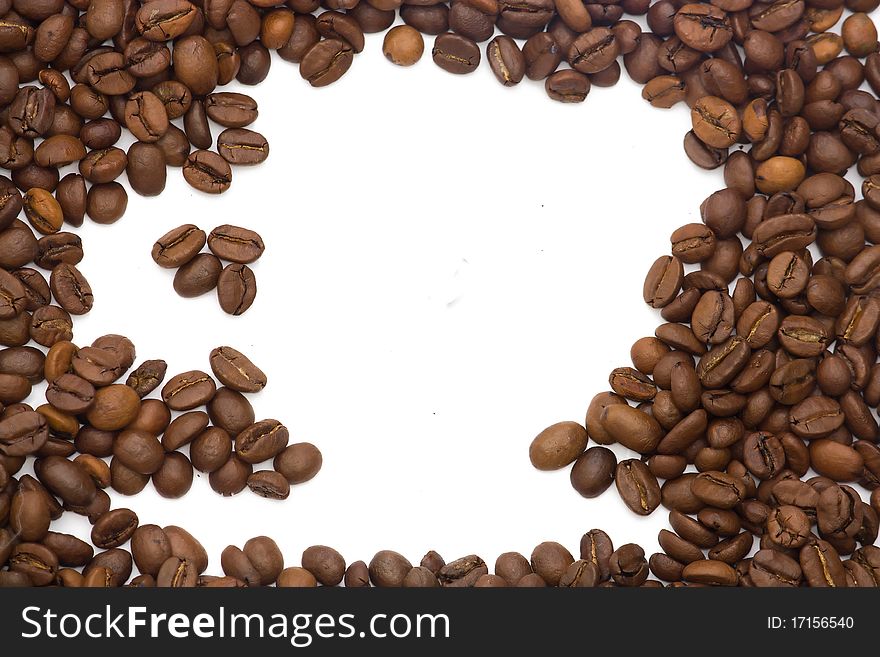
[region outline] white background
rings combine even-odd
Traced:
[[[287,502],[267,501],[248,492],[222,499],[201,475],[183,500],[163,500],[149,487],[134,499],[113,494],[114,505],[133,508],[143,523],[184,525],[207,547],[213,573],[220,574],[219,551],[261,533],[276,538],[292,566],[309,544],[331,544],[350,561],[370,559],[378,549],[397,549],[416,564],[427,550],[436,549],[448,560],[475,552],[492,564],[499,553],[512,549],[528,555],[541,540],[560,540],[577,556],[579,538],[592,527],[605,528],[617,545],[638,541],[649,554],[657,550],[656,533],[668,523],[663,507],[648,518],[635,517],[621,502],[613,487],[598,499],[584,500],[569,485],[568,470],[541,474],[528,460],[529,441],[546,426],[561,420],[583,421],[590,398],[607,387],[610,369],[629,364],[629,347],[639,337],[652,334],[661,319],[640,300],[643,277],[653,259],[669,250],[669,233],[684,222],[699,221],[699,202],[723,184],[720,171],[706,173],[689,163],[680,145],[690,122],[686,107],[657,111],[640,98],[641,87],[625,78],[613,89],[594,88],[583,105],[564,105],[548,99],[541,83],[526,81],[511,90],[497,83],[485,62],[470,76],[452,76],[432,64],[428,36],[424,59],[409,70],[393,66],[381,54],[382,35],[368,35],[366,48],[339,83],[316,91],[300,78],[297,67],[276,58],[265,83],[249,90],[261,107],[255,128],[269,139],[272,155],[261,167],[235,169],[232,188],[219,199],[189,189],[177,169],[170,169],[166,192],[153,200],[131,195],[127,215],[113,227],[87,223],[81,230],[87,253],[81,267],[95,289],[95,310],[76,322],[74,341],[83,346],[105,332],[124,333],[137,345],[138,359],[164,358],[170,374],[196,368],[209,371],[208,354],[214,346],[231,345],[247,353],[269,376],[266,391],[251,397],[258,416],[283,420],[295,441],[313,441],[324,453],[324,468],[313,481],[294,488]],[[222,313],[213,293],[198,299],[182,299],[172,291],[172,271],[159,269],[149,257],[153,241],[168,230],[190,221],[207,231],[226,222],[258,230],[266,241],[266,253],[254,266],[260,291],[251,310],[238,319]],[[68,514],[52,528],[88,537],[88,522]],[[635,455],[615,446],[619,459]]]

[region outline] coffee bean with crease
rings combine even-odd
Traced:
[[[609,377],[609,384],[614,392],[626,398],[636,401],[648,401],[654,398],[657,388],[653,381],[646,375],[633,368],[627,367],[622,367],[614,369]]]
[[[130,373],[125,383],[137,393],[139,397],[143,398],[158,387],[164,379],[167,368],[166,362],[162,360],[147,360]]]
[[[767,520],[767,536],[772,543],[782,548],[789,549],[796,549],[805,545],[811,538],[810,530],[811,522],[808,516],[798,507],[784,505],[772,510]]]
[[[799,562],[804,578],[810,586],[842,588],[846,586],[846,573],[838,553],[832,545],[826,541],[819,539],[811,542],[801,548],[799,552]]]
[[[60,306],[69,313],[73,315],[82,315],[88,313],[93,307],[93,296],[91,288],[88,282],[82,274],[74,265],[62,263],[53,269],[50,278],[50,287],[53,295]]]
[[[258,115],[258,107],[256,101],[246,94],[230,92],[215,92],[205,97],[205,109],[208,117],[226,128],[245,128],[256,120]]]
[[[240,392],[253,393],[258,392],[264,388],[267,382],[267,377],[249,358],[237,350],[227,346],[222,346],[211,351],[209,361],[214,375],[227,387]]]
[[[226,266],[220,274],[217,284],[218,299],[222,310],[230,315],[240,315],[247,311],[252,305],[257,293],[256,277],[253,272],[247,265],[235,263]]]
[[[276,420],[266,419],[255,423],[241,432],[235,439],[235,450],[239,458],[246,463],[255,464],[274,458],[288,446],[289,434],[287,428]]]
[[[712,96],[704,96],[697,101],[691,109],[691,115],[693,130],[696,136],[708,146],[716,148],[726,148],[731,146],[739,140],[742,128],[741,120],[735,108],[724,99]]]
[[[493,73],[500,83],[505,86],[514,86],[520,83],[525,75],[525,60],[519,46],[511,37],[504,35],[499,35],[487,44],[486,54],[487,60]]]
[[[232,172],[228,162],[218,154],[208,150],[198,150],[190,153],[183,167],[183,174],[185,179],[191,186],[199,191],[210,194],[220,194],[229,188],[232,178]]]
[[[441,568],[437,575],[441,587],[459,588],[472,587],[482,575],[488,574],[488,568],[484,561],[479,557],[475,555],[471,555],[454,560],[448,563]]]
[[[269,152],[269,146],[265,137],[257,132],[244,129],[231,128],[220,133],[217,140],[218,153],[229,163],[235,165],[253,165],[261,163],[267,159]]]
[[[170,409],[180,411],[189,410],[208,403],[216,392],[216,385],[213,379],[203,371],[193,370],[176,375],[167,381],[162,389],[162,398]]]
[[[479,66],[481,58],[480,49],[473,40],[455,33],[444,33],[436,37],[432,51],[432,58],[439,67],[448,72],[456,74],[467,74],[473,72]]]
[[[264,252],[265,246],[261,236],[256,231],[236,226],[226,224],[213,229],[207,239],[208,248],[218,257],[227,261],[244,264],[249,264],[257,260]]]
[[[338,39],[325,39],[316,43],[305,53],[300,64],[300,75],[314,87],[321,87],[335,82],[345,74],[351,66],[354,52],[350,44]]]
[[[177,268],[189,262],[204,246],[206,242],[206,233],[193,224],[185,224],[170,231],[158,239],[152,248],[151,254],[153,259],[159,266],[167,268]]]
[[[608,27],[596,27],[580,35],[573,41],[566,54],[568,62],[574,70],[587,74],[593,74],[603,71],[612,64],[620,53],[620,48],[614,33]]]
[[[640,515],[650,515],[659,505],[661,500],[660,489],[656,479],[644,463],[636,459],[627,459],[618,464],[614,477],[618,492],[626,505],[634,512]]]

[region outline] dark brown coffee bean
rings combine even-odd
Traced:
[[[501,35],[492,40],[487,46],[487,58],[489,65],[495,76],[504,86],[512,86],[517,84],[524,78],[526,65],[525,59],[519,47],[513,39],[505,35]]]
[[[436,37],[432,51],[432,57],[435,63],[448,72],[458,74],[467,74],[475,70],[479,65],[481,57],[479,48],[474,41],[458,34],[446,33]]]
[[[617,459],[612,451],[604,447],[595,446],[588,449],[578,457],[573,466],[570,475],[571,484],[582,496],[590,498],[598,496],[606,490],[613,482],[617,465]]]

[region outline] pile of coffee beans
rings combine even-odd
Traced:
[[[181,297],[196,297],[216,289],[219,303],[223,311],[234,316],[241,315],[249,309],[255,300],[257,289],[255,273],[248,265],[256,261],[265,251],[263,240],[258,233],[249,229],[231,225],[222,225],[213,229],[209,235],[193,224],[185,224],[173,229],[158,239],[153,246],[151,256],[160,267],[177,269],[173,282],[174,289]],[[200,252],[207,243],[210,253]],[[225,267],[221,261],[228,261]]]
[[[681,0],[286,0],[0,0],[0,166],[12,173],[0,177],[0,391],[0,585],[135,586],[569,586],[880,586],[880,447],[876,411],[880,398],[880,149],[880,53],[872,13],[880,0],[714,0],[711,4]],[[502,86],[541,80],[550,99],[581,103],[594,86],[614,86],[624,68],[651,105],[665,109],[684,101],[692,112],[684,152],[700,168],[724,168],[725,186],[701,204],[702,222],[674,230],[669,251],[650,266],[642,295],[666,322],[632,346],[631,362],[611,372],[609,388],[591,401],[584,424],[563,421],[544,430],[530,446],[531,462],[542,471],[570,467],[571,484],[583,497],[598,497],[613,484],[631,511],[644,516],[665,505],[672,530],[661,530],[659,554],[629,543],[616,549],[601,529],[584,534],[578,560],[559,543],[541,543],[528,558],[513,552],[499,556],[493,571],[475,554],[447,563],[432,551],[416,566],[393,550],[348,565],[335,549],[317,545],[303,552],[300,567],[287,567],[274,541],[262,536],[223,551],[220,576],[207,576],[208,556],[197,540],[180,527],[144,525],[130,509],[111,509],[107,488],[133,496],[151,481],[161,495],[179,498],[190,489],[194,468],[207,473],[213,490],[228,496],[248,488],[265,497],[282,498],[321,469],[321,453],[310,443],[289,444],[288,431],[276,420],[257,421],[246,394],[262,390],[267,378],[245,355],[225,345],[210,352],[210,369],[166,377],[164,361],[145,361],[119,383],[136,359],[132,342],[111,333],[80,349],[73,342],[73,318],[92,309],[93,289],[75,266],[83,259],[82,241],[66,226],[116,222],[128,207],[122,173],[139,195],[163,192],[168,167],[179,167],[192,188],[215,195],[230,188],[233,165],[255,165],[268,157],[268,141],[250,128],[259,112],[250,95],[216,90],[232,81],[253,86],[267,77],[274,50],[316,88],[339,80],[366,45],[365,35],[389,30],[382,51],[392,63],[409,67],[424,55],[424,34],[434,36],[431,59],[447,72],[471,74],[484,58]],[[257,291],[250,264],[264,251],[261,238],[251,230],[223,225],[208,235],[189,223],[160,238],[152,254],[160,266],[178,268],[174,289],[186,297],[217,289],[220,305],[231,315],[246,311]],[[88,516],[92,542],[49,530],[64,511]],[[34,385],[46,380],[46,403],[28,404]],[[863,180],[859,190],[843,176],[853,165]],[[136,141],[125,151],[117,146],[124,127]],[[611,443],[636,455],[619,461]],[[850,483],[873,490],[868,503]],[[35,475],[19,474],[30,459]]]

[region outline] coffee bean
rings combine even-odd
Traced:
[[[707,96],[702,98],[692,107],[691,114],[693,129],[696,136],[709,147],[718,148],[727,148],[736,142],[739,138],[742,126],[741,121],[734,107],[726,101],[717,97]]]
[[[570,475],[572,485],[582,496],[590,498],[596,497],[605,491],[614,480],[617,459],[612,451],[604,447],[595,446],[588,449],[578,457],[573,466]]]
[[[634,512],[640,515],[650,515],[659,506],[661,497],[659,484],[654,476],[643,462],[636,459],[628,459],[620,462],[617,466],[614,478],[618,492],[626,505]]]
[[[162,398],[171,409],[180,411],[189,410],[208,403],[213,396],[217,386],[209,375],[199,370],[193,370],[176,375],[167,381],[162,390]]]
[[[435,63],[447,72],[458,74],[465,74],[473,72],[480,64],[481,56],[479,48],[474,41],[458,34],[450,33],[444,33],[436,37],[432,51],[432,57]]]
[[[241,315],[249,309],[253,302],[257,293],[256,280],[253,271],[245,264],[230,264],[223,269],[218,279],[217,286],[218,300],[223,311],[233,315]]]
[[[350,67],[353,59],[353,48],[347,43],[337,38],[330,38],[315,43],[303,56],[300,65],[300,75],[314,87],[320,87],[328,85],[336,81],[344,75]]]
[[[251,97],[241,93],[223,92],[209,94],[205,100],[205,109],[208,117],[226,128],[244,128],[254,122],[258,115],[257,103]]]
[[[376,587],[401,587],[404,579],[412,568],[411,563],[399,553],[388,550],[382,550],[374,556],[369,565],[369,578]]]
[[[267,382],[265,374],[258,368],[242,353],[230,347],[218,347],[211,352],[209,359],[213,373],[224,385],[239,392],[258,392],[264,388]]]
[[[276,471],[268,470],[255,472],[248,477],[247,485],[250,490],[260,496],[265,498],[283,500],[289,496],[290,486],[285,477]]]
[[[263,254],[265,247],[261,236],[254,231],[244,228],[228,225],[219,226],[212,230],[207,240],[208,246],[217,257],[232,262],[244,264],[249,264],[255,261]]]
[[[288,446],[289,434],[287,428],[275,420],[270,419],[255,423],[236,436],[235,441],[235,451],[243,461],[253,464],[260,463],[274,458],[282,452]]]
[[[226,160],[216,153],[204,150],[198,150],[189,154],[183,168],[184,179],[194,188],[205,193],[214,194],[219,194],[227,190],[231,184],[232,172],[230,167]]]
[[[310,480],[320,471],[323,461],[321,451],[311,443],[296,443],[288,446],[276,456],[273,462],[273,468],[284,476],[290,484],[299,484]]]
[[[496,78],[505,86],[513,86],[521,82],[525,74],[526,62],[521,50],[514,40],[508,36],[500,35],[488,43],[486,54],[488,63]]]
[[[724,47],[732,39],[733,31],[728,18],[724,11],[713,6],[693,3],[685,5],[677,11],[673,22],[675,33],[686,45],[701,52],[714,52]]]
[[[586,429],[577,423],[571,422],[562,422],[551,426],[543,431],[533,440],[529,450],[529,457],[534,467],[543,470],[553,470],[562,468],[574,461],[585,449],[588,438]]]
[[[218,136],[217,146],[220,154],[229,164],[246,165],[252,165],[261,163],[268,157],[269,147],[265,138],[259,133],[253,131],[241,129],[227,129]]]
[[[620,53],[619,45],[613,32],[605,27],[596,27],[577,37],[572,43],[567,53],[567,60],[574,70],[588,74],[597,73],[609,67]]]
[[[151,392],[159,386],[164,378],[167,367],[166,361],[158,360],[149,360],[144,362],[128,376],[126,384],[130,387],[142,398]]]
[[[556,586],[574,560],[570,552],[561,544],[554,542],[543,542],[533,550],[531,557],[531,566],[534,573],[540,576],[548,586]]]
[[[193,224],[185,224],[168,232],[157,240],[152,249],[152,259],[161,266],[168,268],[177,268],[192,260],[206,244],[206,233]]]
[[[175,274],[173,281],[173,288],[181,297],[190,298],[202,295],[213,290],[217,285],[222,269],[222,264],[216,256],[206,253],[201,253],[196,255],[179,269]]]

